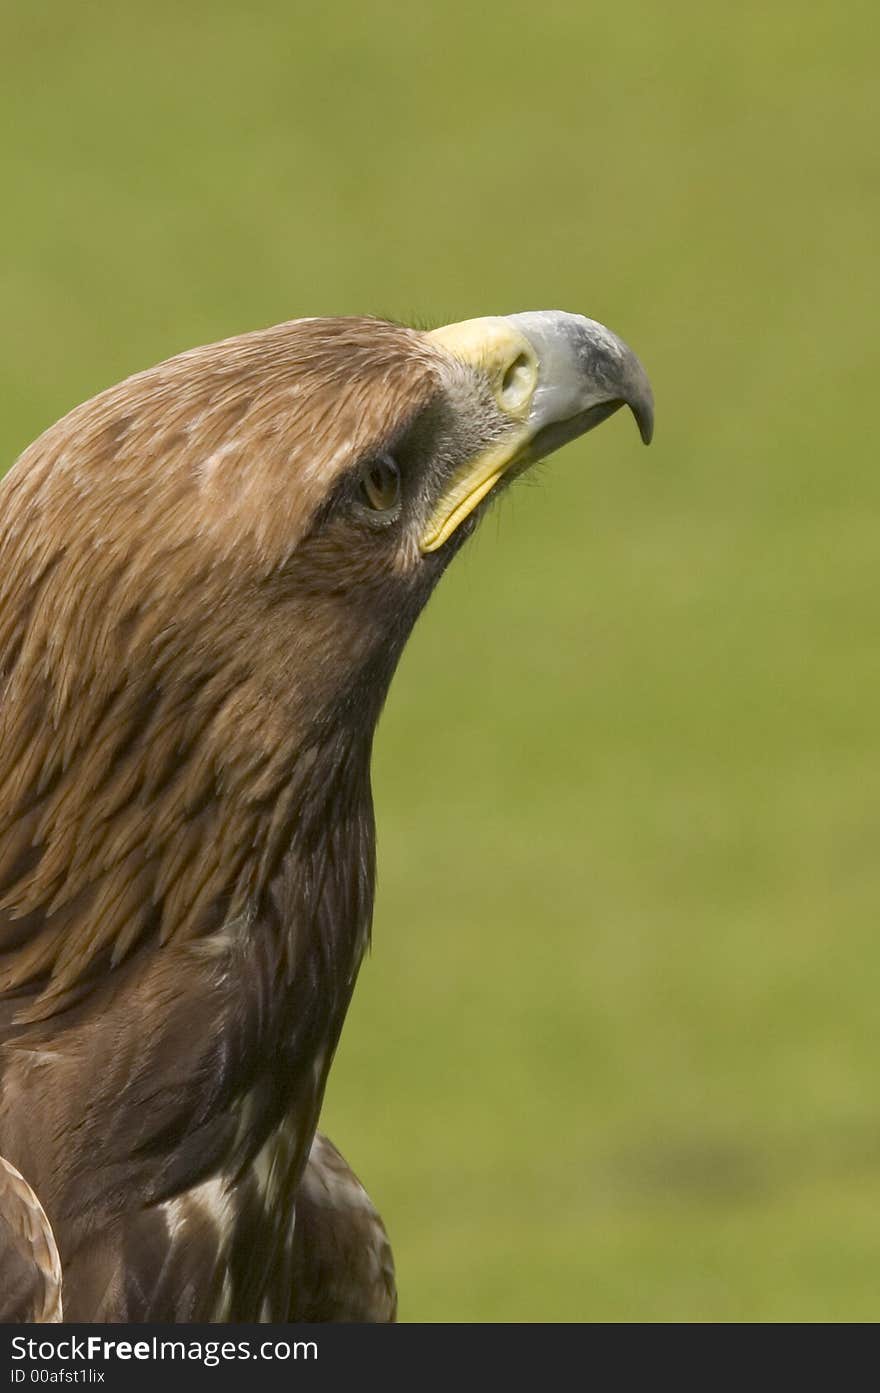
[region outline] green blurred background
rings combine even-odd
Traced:
[[[603,318],[637,348],[655,381],[659,425],[650,453],[622,414],[507,494],[442,586],[407,650],[378,736],[375,781],[380,838],[380,890],[373,940],[328,1093],[324,1124],[370,1187],[392,1230],[405,1320],[875,1320],[880,1314],[880,1050],[876,1004],[880,979],[880,670],[876,634],[880,478],[875,440],[878,346],[878,12],[875,4],[541,3],[107,4],[2,5],[2,457],[7,460],[68,407],[131,371],[197,343],[300,314],[368,312],[435,320],[557,306]]]

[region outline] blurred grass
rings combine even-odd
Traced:
[[[877,8],[867,5],[649,3],[332,4],[76,6],[3,4],[3,203],[0,245],[2,448],[7,461],[62,411],[111,381],[183,347],[302,313],[374,312],[436,320],[556,305],[603,318],[632,342],[650,369],[658,400],[657,442],[647,454],[621,416],[511,492],[445,582],[409,646],[379,733],[376,764],[381,880],[374,939],[329,1088],[325,1123],[381,1204],[395,1242],[405,1320],[877,1319],[880,1251],[880,1108],[878,1090],[880,664],[876,641],[880,477],[875,439],[878,168]]]

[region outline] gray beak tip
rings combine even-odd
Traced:
[[[630,407],[645,445],[651,444],[654,428],[654,399],[647,373],[633,350],[612,331],[600,323],[580,315],[557,310],[524,312],[507,317],[533,345],[541,364],[543,379],[538,413],[544,445],[553,449],[604,419],[621,405]],[[569,430],[568,421],[576,427]]]
[[[646,372],[638,358],[623,342],[619,341],[624,368],[623,377],[625,388],[622,394],[623,399],[630,408],[637,424],[643,443],[648,446],[653,439],[655,414],[654,397],[652,388]]]

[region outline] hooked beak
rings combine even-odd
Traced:
[[[420,541],[423,554],[439,548],[505,474],[518,473],[595,426],[626,404],[632,410],[645,445],[652,439],[654,414],[653,394],[645,370],[632,350],[605,326],[581,316],[560,311],[533,311],[506,316],[471,320],[434,330],[426,336],[432,344],[487,376],[500,412],[510,423],[509,431],[455,474],[435,507]]]

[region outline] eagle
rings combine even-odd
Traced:
[[[544,311],[478,318],[428,331],[370,317],[302,318],[185,352],[104,391],[51,426],[13,465],[0,490],[0,1155],[0,1318],[85,1321],[393,1321],[397,1310],[394,1268],[385,1228],[362,1185],[317,1125],[329,1070],[371,929],[376,859],[369,765],[374,730],[404,643],[433,589],[494,498],[534,462],[628,405],[647,444],[654,424],[651,387],[637,356],[608,328],[578,314]]]

